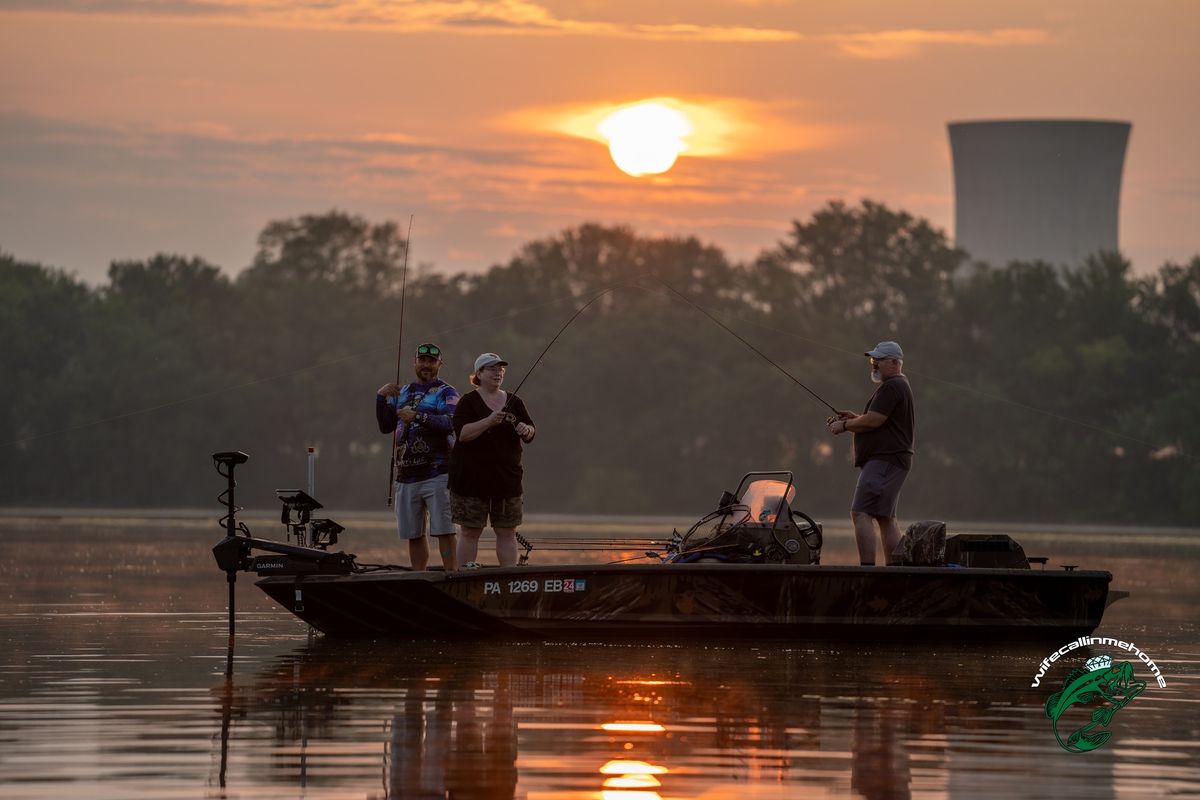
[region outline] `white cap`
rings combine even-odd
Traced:
[[[503,360],[498,354],[489,352],[478,355],[474,363],[474,371],[477,372],[485,367],[493,365],[507,366],[508,362]]]

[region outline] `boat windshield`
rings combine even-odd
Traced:
[[[790,505],[795,496],[795,487],[788,482],[771,479],[759,479],[750,483],[738,501],[750,509],[749,521],[773,525],[784,507]]]

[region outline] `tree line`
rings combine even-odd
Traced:
[[[395,377],[402,283],[405,313],[401,378],[411,377],[411,351],[419,341],[434,340],[446,351],[442,376],[465,392],[474,355],[495,350],[511,362],[506,386],[513,389],[567,318],[603,293],[561,336],[520,389],[540,432],[525,456],[528,510],[585,513],[703,513],[749,469],[791,469],[798,479],[797,507],[822,515],[844,515],[855,478],[847,437],[831,438],[823,425],[829,410],[783,371],[838,408],[861,409],[871,390],[863,351],[884,338],[901,341],[918,408],[917,454],[900,509],[902,519],[924,518],[1196,525],[1200,520],[1200,418],[1200,256],[1139,277],[1119,253],[1098,253],[1071,271],[1043,263],[977,264],[927,221],[867,200],[856,206],[834,201],[791,227],[779,243],[745,264],[692,237],[645,237],[628,228],[586,224],[523,245],[509,261],[475,274],[444,274],[423,266],[403,275],[406,243],[398,226],[337,212],[271,222],[261,231],[252,263],[233,277],[202,258],[169,254],[112,263],[105,283],[94,288],[57,269],[0,254],[0,506],[206,507],[223,487],[208,458],[216,450],[243,449],[253,458],[240,472],[239,501],[251,507],[270,507],[273,488],[305,485],[307,446],[319,448],[318,497],[332,510],[385,508],[389,440],[378,433],[372,413],[374,389]],[[698,306],[754,345],[778,370],[699,311]]]

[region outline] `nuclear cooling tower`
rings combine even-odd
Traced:
[[[956,243],[974,258],[1000,267],[1013,260],[1042,260],[1061,265],[1075,265],[1097,250],[1117,250],[1119,201],[1124,158],[1131,125],[1124,122],[1060,120],[1015,120],[950,123],[948,127],[952,151],[956,202]]]

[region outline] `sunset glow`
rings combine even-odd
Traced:
[[[618,722],[616,723],[606,723],[599,726],[604,730],[608,732],[661,732],[666,730],[661,724],[650,722]]]
[[[623,776],[611,777],[606,779],[603,784],[604,787],[614,789],[652,789],[661,786],[661,782],[652,775],[621,775]]]
[[[634,177],[664,173],[674,165],[679,154],[689,148],[684,139],[693,132],[692,123],[681,113],[658,103],[649,102],[623,108],[608,115],[597,128],[608,142],[613,161],[622,171]]]
[[[629,775],[633,774],[646,775],[664,774],[668,772],[666,767],[649,763],[644,761],[630,760],[610,760],[601,767],[600,772],[606,775]]]
[[[1196,110],[1173,99],[1187,94],[1200,22],[1195,4],[1122,4],[1101,15],[1060,0],[1011,9],[982,4],[910,3],[900,15],[883,2],[865,6],[784,2],[548,4],[537,0],[387,3],[374,0],[298,3],[281,0],[108,0],[104,3],[53,1],[0,7],[0,173],[4,176],[0,237],[6,251],[103,281],[111,260],[165,252],[195,253],[233,274],[249,265],[263,223],[337,207],[381,221],[417,216],[422,258],[437,271],[479,273],[536,236],[584,221],[625,222],[637,230],[702,238],[738,259],[753,260],[790,226],[832,199],[875,199],[953,230],[953,179],[945,125],[953,119],[1046,117],[1127,119],[1134,124],[1121,209],[1121,246],[1141,273],[1164,260],[1190,258],[1200,206],[1200,152],[1190,146]]]

